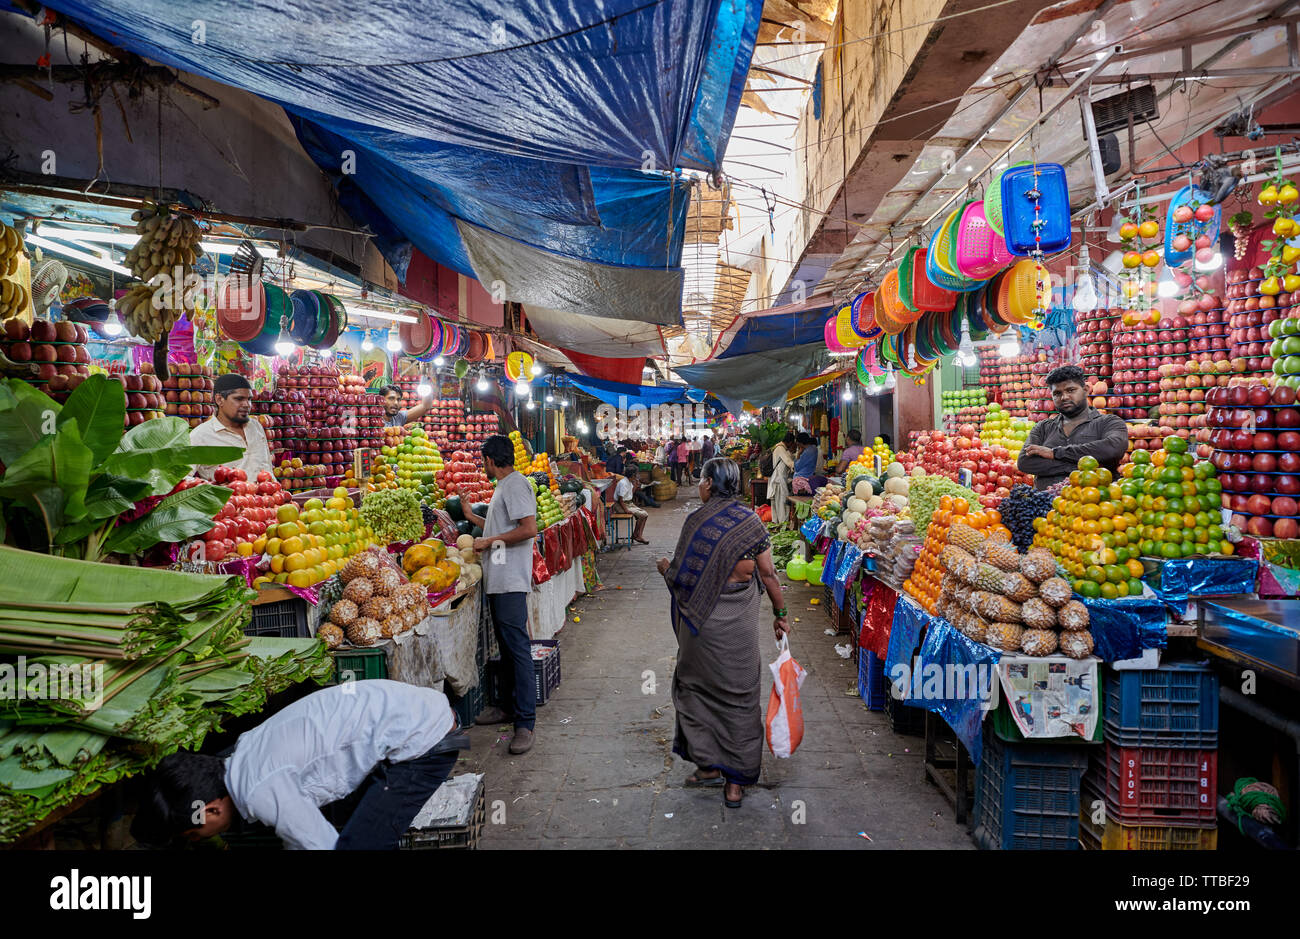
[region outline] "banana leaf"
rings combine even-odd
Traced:
[[[67,519],[75,520],[84,514],[86,491],[90,481],[94,462],[92,450],[82,442],[77,423],[69,422],[59,426],[55,434],[44,437],[28,450],[6,465],[5,473],[0,479],[0,500],[8,500],[28,507],[40,516],[52,541]]]
[[[232,491],[222,487],[204,485],[181,490],[166,497],[145,515],[138,519],[116,527],[103,542],[102,549],[104,553],[132,554],[164,542],[179,542],[212,529],[214,516],[223,508]]]
[[[21,603],[32,600],[85,603],[118,602],[124,597],[142,598],[183,608],[195,606],[222,606],[233,603],[249,603],[256,595],[239,576],[193,574],[160,569],[107,564],[51,556],[0,545],[0,569],[6,573],[0,580],[0,602]]]
[[[28,383],[16,380],[0,381],[0,462],[9,465],[33,447],[43,438],[54,433],[57,427],[56,421],[62,409],[61,405]]]
[[[59,427],[70,421],[78,425],[80,438],[91,451],[94,463],[98,465],[116,450],[122,438],[126,404],[125,389],[121,382],[101,375],[93,375],[81,384],[70,394],[56,420]]]

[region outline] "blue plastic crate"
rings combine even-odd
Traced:
[[[1218,749],[1218,676],[1205,665],[1173,662],[1152,670],[1108,672],[1105,679],[1104,722],[1107,740],[1123,747],[1156,747]]]
[[[858,659],[859,667],[858,688],[859,694],[870,711],[883,711],[885,707],[885,700],[888,695],[889,685],[885,678],[883,661],[872,652],[865,649],[859,649]]]
[[[449,700],[456,715],[460,726],[466,728],[473,726],[475,721],[485,708],[485,701],[487,696],[485,666],[479,666],[477,685],[462,696],[449,695]]]
[[[1069,747],[1005,743],[994,734],[984,734],[983,754],[976,778],[973,818],[975,839],[983,849],[1077,850],[1079,845],[1080,785],[1089,760],[1087,746]]]

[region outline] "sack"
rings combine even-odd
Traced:
[[[803,720],[799,694],[806,672],[790,655],[787,636],[778,641],[779,654],[777,659],[769,665],[774,681],[766,716],[766,738],[770,750],[776,758],[789,758],[800,744],[803,734]]]

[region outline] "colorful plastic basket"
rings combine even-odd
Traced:
[[[958,271],[964,276],[975,280],[991,278],[998,271],[1012,262],[1016,257],[1007,249],[1005,239],[994,231],[987,222],[982,200],[968,204],[963,212],[958,228],[956,243],[956,259]]]
[[[1032,165],[1009,168],[1003,175],[1000,183],[1003,221],[1007,246],[1011,252],[1023,256],[1037,250],[1050,255],[1067,248],[1071,241],[1069,194],[1065,170],[1059,163],[1037,163]]]

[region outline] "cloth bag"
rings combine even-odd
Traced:
[[[776,758],[789,758],[800,744],[803,734],[803,718],[800,700],[800,689],[807,672],[794,660],[789,651],[788,638],[784,635],[777,644],[779,653],[777,659],[769,665],[774,682],[769,701],[766,718],[766,738],[770,750]]]

